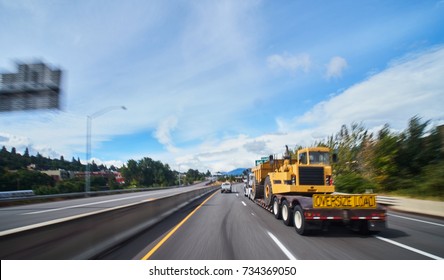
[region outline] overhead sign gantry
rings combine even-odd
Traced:
[[[14,73],[0,73],[0,112],[33,110],[44,109],[60,109],[60,103],[62,70],[53,68],[42,62],[28,64],[20,63],[17,64],[18,72]]]

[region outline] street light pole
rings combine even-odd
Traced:
[[[103,109],[92,114],[87,116],[87,124],[86,145],[86,160],[85,181],[85,193],[91,192],[90,191],[90,185],[91,181],[90,174],[90,169],[91,147],[91,139],[92,123],[92,119],[102,115],[108,112],[113,110],[120,109],[126,110],[126,106],[111,106]]]

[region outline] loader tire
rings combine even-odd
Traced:
[[[269,177],[267,176],[264,183],[264,202],[266,206],[266,207],[270,207],[273,201],[272,200],[273,194],[271,181]]]
[[[259,184],[255,181],[253,184],[252,189],[251,191],[253,200],[262,198],[264,193],[264,186]]]

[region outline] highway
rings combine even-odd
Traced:
[[[308,236],[299,236],[292,227],[286,227],[281,220],[276,220],[272,214],[261,208],[243,196],[241,185],[236,185],[237,192],[223,194],[217,191],[206,201],[200,200],[153,227],[146,232],[106,255],[102,256],[103,259],[136,259],[169,260],[279,260],[291,259],[312,260],[427,260],[444,258],[444,220],[389,211],[388,229],[376,235],[364,236],[351,231],[344,227],[333,227],[327,232],[316,232]],[[179,226],[180,221],[185,221]]]
[[[123,194],[91,197],[78,199],[64,200],[56,202],[39,203],[20,206],[6,207],[0,208],[0,232],[7,230],[18,229],[35,225],[37,226],[42,223],[47,223],[55,220],[73,217],[80,215],[86,215],[102,211],[106,211],[114,208],[157,199],[204,187],[205,183],[201,183],[191,186],[176,188],[155,190],[151,191],[129,193]]]
[[[270,213],[245,197],[243,193],[241,184],[236,184],[232,193],[213,192],[191,203],[134,236],[95,257],[101,259],[127,260],[132,259],[169,260],[284,260],[289,259],[312,260],[427,260],[444,258],[444,220],[435,218],[389,211],[388,229],[376,235],[360,235],[342,226],[333,227],[327,232],[315,232],[308,236],[299,236],[292,227],[288,227]],[[3,232],[74,216],[97,212],[167,196],[190,189],[203,187],[203,184],[191,187],[81,199],[21,206],[0,208],[0,228]]]

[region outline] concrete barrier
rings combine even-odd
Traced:
[[[389,209],[391,209],[404,212],[413,213],[432,216],[444,218],[444,202],[440,201],[421,200],[417,199],[403,198],[396,197],[398,198],[391,198],[396,200],[396,204],[392,205],[389,205]]]
[[[145,201],[129,205],[58,220],[32,227],[25,227],[8,231],[2,231],[0,235],[0,256],[1,260],[10,259],[89,259],[118,244],[161,220],[192,201],[217,189],[218,187],[210,186],[207,187],[150,201]]]
[[[432,216],[440,218],[444,218],[444,201],[436,201],[416,199],[406,198],[402,197],[382,196],[376,196],[377,203],[385,206],[389,209],[402,212],[416,214]]]
[[[72,193],[68,193],[48,195],[32,195],[11,197],[4,196],[0,197],[0,207],[10,206],[40,202],[46,202],[80,198],[102,196],[119,194],[152,191],[170,189],[178,188],[180,186],[171,186],[167,187],[162,187],[140,188],[122,189],[102,191],[80,192]],[[208,185],[212,182],[208,181],[205,181],[203,182],[198,182]],[[184,187],[190,187],[188,186],[181,186]]]

